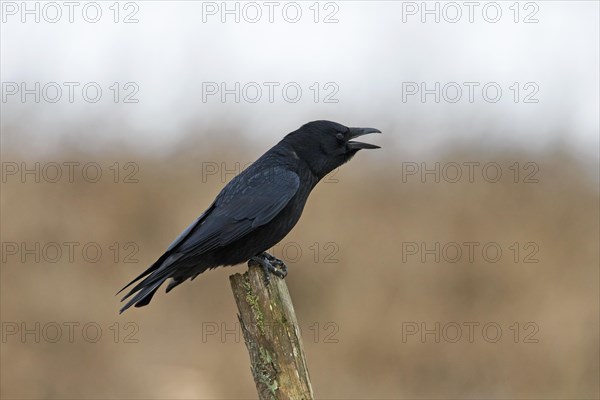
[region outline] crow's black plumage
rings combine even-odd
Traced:
[[[189,278],[193,279],[202,272],[220,266],[233,265],[252,260],[260,264],[267,270],[275,273],[283,277],[287,272],[283,263],[265,252],[284,238],[299,220],[310,192],[324,176],[349,160],[361,149],[374,149],[378,146],[351,140],[359,136],[380,131],[372,128],[349,128],[331,121],[314,121],[289,134],[225,186],[208,209],[179,236],[156,262],[119,292],[138,282],[122,300],[130,299],[122,308],[121,313],[132,305],[139,307],[148,304],[156,291],[167,279],[172,278],[166,292]]]

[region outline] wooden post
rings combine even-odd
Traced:
[[[283,399],[314,399],[306,363],[299,327],[288,290],[284,280],[273,275],[268,286],[264,283],[264,273],[260,267],[253,265],[243,274],[230,275],[230,281],[239,312],[238,318],[250,356],[251,368],[260,400]]]

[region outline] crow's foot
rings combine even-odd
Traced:
[[[266,252],[263,252],[251,258],[248,262],[249,266],[253,264],[261,266],[265,275],[265,283],[267,286],[270,282],[270,273],[272,273],[279,277],[283,279],[287,276],[287,267],[284,262],[280,260]]]

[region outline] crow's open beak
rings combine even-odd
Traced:
[[[373,133],[381,133],[381,131],[377,129],[373,128],[350,128],[350,135],[349,139],[353,139],[361,136]],[[381,147],[366,143],[354,141],[348,141],[347,145],[349,149],[353,150],[368,149],[376,149]]]

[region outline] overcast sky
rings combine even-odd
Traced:
[[[501,2],[428,2],[424,11],[422,2],[229,2],[224,10],[222,2],[165,1],[123,2],[76,2],[72,9],[64,3],[29,2],[25,11],[21,2],[2,2],[1,59],[3,144],[11,146],[7,130],[16,125],[35,135],[37,149],[53,148],[69,123],[94,123],[94,128],[79,133],[82,143],[92,138],[138,142],[151,151],[178,140],[192,126],[209,136],[211,127],[244,125],[246,134],[268,144],[307,121],[315,119],[333,119],[348,125],[374,126],[386,131],[386,143],[426,150],[460,139],[538,148],[560,140],[589,155],[597,156],[599,129],[599,10],[597,1]]]

